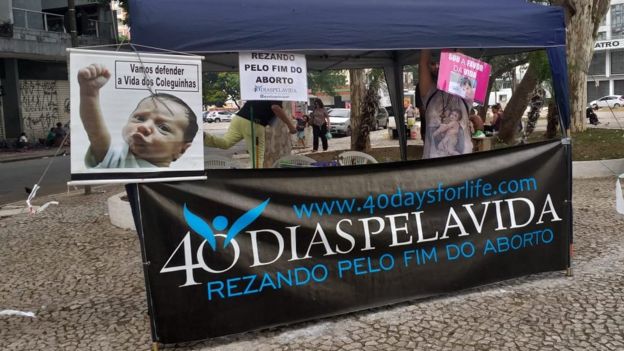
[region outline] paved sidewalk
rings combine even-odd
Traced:
[[[42,158],[47,157],[52,157],[58,152],[57,156],[70,153],[70,146],[65,146],[58,151],[58,147],[44,148],[40,148],[20,150],[19,151],[15,149],[5,150],[4,149],[0,150],[0,163],[8,162],[12,162],[25,160]]]
[[[614,178],[574,180],[574,228],[575,238],[574,275],[567,278],[563,271],[539,274],[425,300],[418,300],[341,316],[178,346],[178,350],[531,350],[624,350],[624,217],[614,211]],[[150,346],[150,332],[139,245],[136,233],[111,226],[107,215],[106,198],[123,190],[118,185],[96,188],[95,194],[87,196],[79,192],[38,198],[38,204],[54,199],[61,203],[34,216],[18,215],[0,220],[0,310],[14,310],[35,313],[34,318],[14,315],[0,316],[0,350],[147,350]]]

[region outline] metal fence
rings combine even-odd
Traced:
[[[64,20],[64,16],[56,14],[49,13],[18,8],[13,8],[14,26],[23,28],[47,31],[61,32],[65,32]]]
[[[66,32],[64,16],[56,14],[19,8],[13,8],[14,27],[18,27],[45,31],[62,32]],[[100,38],[105,38],[109,39],[114,38],[114,30],[112,22],[107,22],[88,19],[79,31],[78,35],[90,36]]]

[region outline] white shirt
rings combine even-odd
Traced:
[[[114,147],[110,146],[103,160],[98,164],[92,152],[90,147],[85,156],[85,163],[88,168],[149,168],[158,167],[147,161],[136,157],[130,151],[127,143],[123,142],[122,145],[118,145]]]

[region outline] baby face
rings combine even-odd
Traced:
[[[464,98],[471,99],[474,97],[474,90],[471,85],[466,83],[462,87],[464,91]]]
[[[449,116],[449,121],[451,122],[458,121],[460,118],[459,113],[455,111],[452,111]]]
[[[167,166],[174,160],[178,159],[191,144],[184,141],[184,132],[189,125],[189,121],[182,106],[174,102],[161,98],[146,98],[140,102],[129,118],[122,131],[123,138],[128,145],[131,153],[157,166]]]

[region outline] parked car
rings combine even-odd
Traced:
[[[386,129],[387,129],[389,121],[389,117],[390,115],[387,109],[383,107],[380,107],[377,112],[375,120],[375,124],[373,126],[373,130],[375,130],[379,129],[379,127]]]
[[[340,108],[333,108],[328,111],[330,122],[330,133],[333,135],[343,135],[350,136],[352,132],[350,124],[350,109]]]
[[[334,135],[343,135],[350,136],[352,131],[350,124],[350,109],[342,108],[330,108],[328,112],[330,119],[330,133]],[[375,117],[374,123],[371,130],[376,130],[380,128],[387,128],[389,121],[389,114],[386,108],[380,107]]]
[[[592,108],[597,109],[602,107],[606,107],[617,108],[623,106],[624,106],[624,96],[620,95],[610,95],[612,96],[608,96],[602,97],[596,100],[591,101],[589,104]]]
[[[230,112],[226,111],[205,111],[203,114],[203,118],[204,122],[210,123],[214,122],[231,121],[232,115],[234,115]]]

